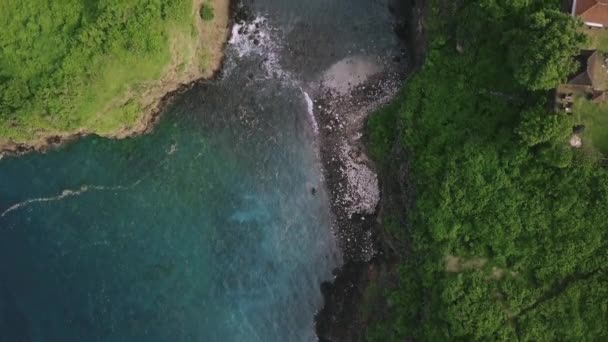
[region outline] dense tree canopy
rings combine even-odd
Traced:
[[[523,142],[529,146],[534,146],[543,143],[555,141],[564,141],[572,131],[573,121],[569,116],[549,113],[541,107],[539,108],[533,108],[526,110],[521,113],[521,120],[517,127],[516,131],[521,138]]]
[[[509,46],[509,62],[514,71],[516,80],[522,85],[532,90],[545,90],[554,88],[557,83],[564,81],[566,77],[576,71],[577,66],[572,56],[578,54],[586,39],[584,35],[580,30],[581,23],[573,20],[568,14],[552,9],[544,9],[525,16],[522,24],[507,33],[507,42]]]
[[[558,1],[463,0],[451,10],[435,11],[436,26],[425,65],[408,83],[402,96],[389,109],[402,127],[397,137],[409,154],[411,181],[415,190],[415,204],[407,213],[409,224],[401,228],[408,233],[398,235],[400,250],[399,282],[386,292],[388,314],[379,311],[367,337],[372,341],[402,341],[409,336],[423,341],[479,341],[502,340],[547,341],[566,340],[587,341],[608,339],[608,273],[608,171],[591,147],[575,150],[567,144],[573,123],[570,116],[551,112],[547,103],[549,92],[530,91],[555,87],[569,70],[580,41],[575,29],[578,25],[572,18],[557,12]],[[386,166],[391,167],[390,148],[386,147],[387,135],[395,130],[385,125],[387,113],[371,120],[372,151]],[[464,51],[456,52],[457,43],[464,47]],[[504,38],[505,28],[514,34]],[[401,171],[402,165],[391,165]]]

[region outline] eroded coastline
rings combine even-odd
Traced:
[[[404,49],[401,55],[392,56],[392,61],[399,65],[390,72],[382,72],[355,86],[347,97],[337,97],[329,92],[324,102],[331,103],[319,116],[326,130],[322,136],[322,157],[332,198],[332,211],[336,214],[339,239],[345,256],[344,264],[335,274],[333,282],[322,283],[321,289],[325,299],[324,307],[316,316],[316,331],[321,342],[354,341],[365,340],[367,322],[362,313],[363,305],[367,305],[365,295],[371,282],[377,282],[379,278],[385,278],[392,264],[391,240],[383,235],[380,228],[387,212],[396,207],[407,209],[414,196],[407,179],[407,160],[397,156],[403,156],[401,143],[397,141],[393,147],[395,157],[394,162],[400,165],[392,170],[401,170],[400,174],[387,174],[387,170],[380,169],[369,156],[366,127],[368,116],[391,101],[411,73],[415,72],[422,64],[426,51],[426,20],[428,2],[424,0],[412,0],[391,3],[390,10],[395,16],[395,33],[403,41]],[[379,195],[372,210],[358,210],[361,206],[351,203],[352,196],[348,190],[355,185]],[[345,115],[346,126],[337,120],[332,105]],[[374,186],[365,181],[361,184],[360,177],[371,172]],[[356,177],[349,176],[349,172],[355,171]],[[344,141],[348,152],[344,154]],[[353,170],[352,164],[360,166]],[[369,180],[370,176],[363,177]]]
[[[214,9],[214,19],[206,23],[198,14],[203,2],[202,0],[192,0],[192,14],[197,35],[194,48],[195,52],[187,65],[178,65],[180,51],[173,51],[171,60],[162,77],[158,80],[145,85],[143,93],[135,95],[131,93],[126,94],[119,102],[126,103],[135,99],[141,102],[143,108],[136,123],[132,125],[125,126],[114,132],[108,133],[91,132],[85,129],[81,129],[75,132],[42,132],[36,138],[26,142],[17,142],[0,138],[0,158],[5,155],[17,155],[35,151],[44,152],[89,135],[97,135],[112,139],[122,139],[148,133],[153,129],[162,113],[170,106],[176,96],[185,92],[192,88],[195,84],[213,79],[220,72],[224,59],[224,50],[229,38],[230,30],[236,7],[236,1],[228,0],[211,0],[210,4]],[[200,56],[205,56],[204,61]]]
[[[331,231],[327,196],[312,141],[315,134],[308,120],[310,111],[299,75],[266,58],[284,51],[277,23],[263,20],[263,11],[254,11],[235,26],[236,32],[227,47],[224,68],[214,81],[197,83],[188,91],[176,97],[151,133],[122,141],[91,136],[52,151],[5,158],[0,163],[0,212],[7,212],[0,219],[0,262],[0,289],[6,284],[6,296],[0,292],[0,307],[5,308],[5,303],[18,303],[0,314],[23,318],[25,325],[8,327],[0,319],[0,339],[54,340],[239,341],[315,341],[313,315],[322,304],[319,282],[330,279],[337,252]]]
[[[357,290],[353,285],[361,274],[361,269],[382,252],[375,243],[374,228],[377,223],[381,181],[378,177],[376,168],[366,153],[364,128],[367,116],[381,106],[387,103],[398,90],[406,72],[408,56],[404,49],[383,55],[373,49],[361,51],[343,53],[341,59],[331,54],[332,63],[321,66],[321,71],[312,79],[299,80],[277,69],[276,60],[266,57],[260,65],[270,78],[285,77],[300,88],[310,116],[313,133],[317,133],[324,178],[330,193],[331,207],[334,217],[334,228],[344,255],[345,264],[339,274],[333,287],[327,283],[322,286],[327,301],[325,309],[317,317],[317,331],[322,331],[323,327],[319,330],[319,322],[329,330],[337,317],[348,311],[353,315],[349,321],[356,325],[357,306],[344,306],[340,309],[335,306],[339,300],[338,296],[356,298],[355,294],[348,295],[345,291],[349,288]],[[117,137],[124,137],[150,131],[157,122],[161,112],[172,103],[176,96],[190,90],[202,81],[196,81],[186,85],[163,97],[140,131],[126,133]],[[84,132],[69,136],[50,136],[39,149],[48,149],[64,142],[84,136]],[[260,22],[248,14],[241,24],[253,32],[258,31]],[[270,42],[256,36],[252,39],[246,37],[244,43],[253,48]],[[22,145],[16,152],[26,152],[36,149]],[[244,114],[248,126],[256,119]],[[318,336],[323,340],[329,336],[322,332]],[[394,25],[398,26],[400,19],[396,16]],[[290,51],[299,47],[288,44]],[[348,319],[344,316],[338,319],[343,322]],[[248,76],[254,82],[256,76]],[[314,194],[316,185],[310,191]]]

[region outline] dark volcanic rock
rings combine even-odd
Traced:
[[[395,179],[385,182],[381,179],[383,195],[378,213],[358,215],[347,215],[348,203],[341,203],[339,199],[343,191],[344,173],[339,171],[345,167],[344,161],[339,158],[338,143],[344,135],[344,130],[336,120],[335,109],[346,104],[337,104],[335,98],[324,96],[318,104],[324,109],[317,115],[321,127],[322,143],[321,153],[326,172],[326,178],[332,201],[332,209],[336,216],[338,233],[346,264],[339,270],[333,283],[323,283],[322,290],[325,300],[325,306],[315,317],[317,334],[320,341],[326,342],[351,341],[364,341],[367,327],[367,323],[361,314],[361,304],[370,281],[375,281],[379,269],[384,280],[389,282],[394,262],[391,256],[382,252],[392,244],[381,236],[379,224],[383,208],[399,205],[400,208],[409,207],[413,198],[407,176],[407,161],[395,160],[404,167],[398,167],[399,174]],[[389,10],[395,17],[394,31],[399,38],[405,40],[409,53],[405,59],[406,51],[402,51],[402,56],[386,56],[389,63],[400,65],[409,70],[413,70],[420,66],[425,56],[427,43],[425,20],[428,12],[428,4],[426,0],[390,0]],[[357,87],[348,100],[352,108],[364,108],[379,103],[378,99],[386,95],[383,83],[388,75],[384,74],[375,82],[371,80]],[[365,144],[355,144],[348,155],[358,161],[362,150],[364,156]],[[402,82],[406,70],[401,68],[402,75],[395,77],[395,81]],[[359,131],[350,135],[364,135],[364,127],[358,127]],[[372,254],[361,253],[368,248],[374,249]],[[386,186],[400,189],[389,190]],[[399,151],[400,157],[405,152]]]
[[[321,285],[321,290],[326,300],[325,307],[315,316],[317,333],[320,342],[355,341],[362,340],[363,329],[352,329],[353,326],[361,326],[359,315],[359,304],[368,281],[365,272],[368,263],[362,262],[350,262],[343,266],[333,283],[326,282]]]

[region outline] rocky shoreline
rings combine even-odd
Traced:
[[[202,40],[204,35],[212,35],[209,52],[212,57],[209,68],[205,70],[200,70],[198,65],[193,65],[193,70],[181,79],[176,79],[166,75],[169,79],[159,81],[159,85],[149,91],[147,95],[149,104],[145,108],[138,123],[133,126],[127,127],[111,134],[102,136],[112,139],[123,139],[151,132],[157,123],[162,114],[173,102],[177,96],[189,90],[199,83],[215,79],[221,71],[224,63],[224,56],[223,52],[230,39],[230,28],[239,14],[236,0],[213,0],[214,8],[218,8],[213,28],[202,22],[198,16],[198,9],[202,5],[202,0],[193,0],[193,12],[196,17],[199,34]],[[5,142],[0,140],[0,159],[6,155],[20,155],[32,152],[46,152],[62,145],[96,133],[83,130],[72,133],[53,133],[41,136],[27,143]],[[209,30],[217,30],[213,34]],[[174,72],[169,70],[168,75]]]
[[[334,272],[335,281],[321,284],[321,290],[325,299],[325,305],[315,318],[317,336],[320,341],[356,341],[365,339],[366,321],[359,313],[365,291],[369,283],[390,267],[391,257],[380,230],[384,208],[391,205],[390,193],[395,187],[405,187],[408,179],[399,179],[397,184],[389,181],[366,154],[366,124],[368,115],[390,102],[399,90],[408,73],[415,70],[424,57],[426,38],[424,20],[427,7],[427,0],[393,0],[390,9],[395,16],[395,32],[404,40],[406,47],[398,55],[384,56],[375,60],[355,59],[343,61],[346,66],[362,63],[380,67],[362,78],[360,82],[350,83],[347,89],[342,89],[340,84],[334,84],[330,78],[321,81],[321,86],[312,104],[319,129],[320,151],[326,185],[329,192],[335,229],[344,260],[344,266]],[[165,94],[146,113],[136,128],[121,131],[110,137],[120,139],[147,133],[153,129],[164,111],[180,95],[200,83],[217,77],[224,61],[221,59],[211,76],[190,81]],[[47,136],[35,144],[7,144],[0,146],[0,160],[4,154],[21,154],[37,151],[44,152],[92,133],[83,131],[72,134]],[[236,0],[231,0],[227,35],[223,42],[222,51],[230,39],[229,26],[248,17],[248,12],[239,13]]]
[[[335,220],[336,233],[344,256],[344,266],[334,272],[335,281],[323,283],[321,289],[326,303],[315,319],[317,336],[321,342],[354,341],[365,340],[367,320],[360,314],[366,290],[369,284],[385,274],[394,265],[390,244],[382,235],[381,228],[383,212],[397,202],[410,201],[411,195],[407,189],[407,170],[401,170],[400,175],[386,175],[384,170],[379,170],[366,154],[366,124],[368,115],[389,102],[399,90],[408,73],[417,69],[423,61],[427,42],[425,20],[428,9],[426,0],[392,1],[390,9],[395,16],[395,32],[405,43],[406,48],[401,56],[390,56],[395,65],[356,86],[348,96],[338,96],[330,91],[318,97],[320,111],[316,114],[321,128],[321,156]],[[408,161],[395,161],[405,166]],[[400,144],[395,144],[395,149],[400,149]]]
[[[156,106],[143,115],[140,124],[135,128],[122,131],[107,137],[113,139],[122,139],[132,137],[151,132],[165,110],[172,104],[176,97],[192,88],[197,84],[208,79],[201,79],[185,84],[180,85],[178,89],[172,91],[167,93],[161,98]],[[82,131],[77,133],[61,135],[49,135],[33,143],[14,143],[4,144],[0,150],[0,157],[7,155],[21,155],[33,152],[47,152],[63,145],[77,140],[90,135],[95,135],[95,133]]]

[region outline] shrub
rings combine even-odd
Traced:
[[[208,4],[203,4],[200,10],[200,16],[202,20],[206,21],[210,21],[214,19],[214,10],[212,6]]]

